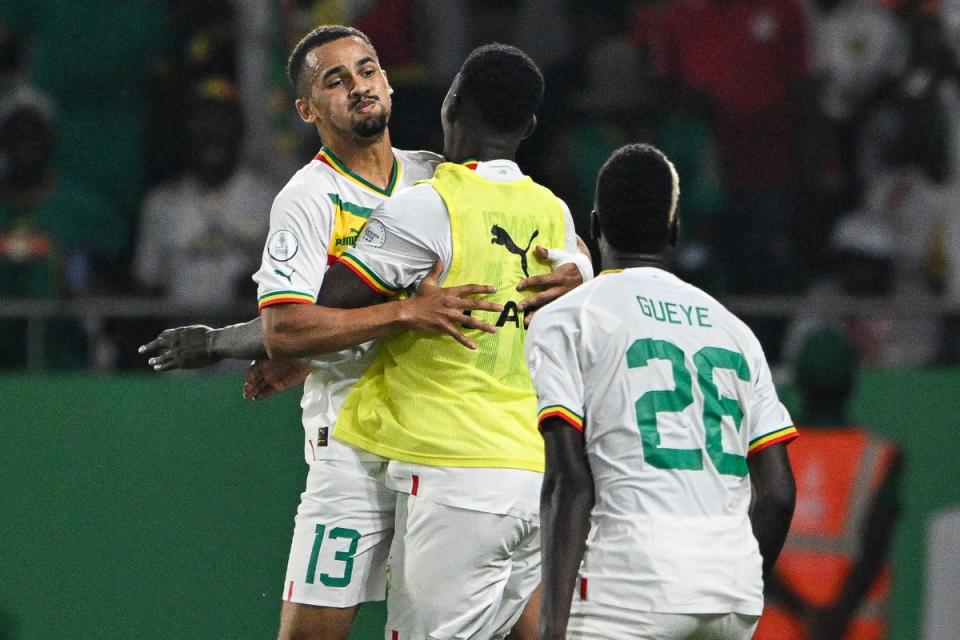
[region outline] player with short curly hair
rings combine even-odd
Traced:
[[[623,640],[635,638],[749,640],[763,608],[763,583],[783,545],[794,506],[794,482],[784,446],[797,435],[789,415],[778,399],[762,349],[749,328],[710,296],[666,271],[664,256],[676,239],[679,179],[671,162],[653,146],[634,144],[614,152],[598,175],[593,227],[606,269],[597,279],[543,308],[531,323],[526,355],[539,397],[540,424],[547,449],[541,509],[543,546],[543,597],[540,637]]]

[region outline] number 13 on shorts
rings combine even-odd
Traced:
[[[341,588],[349,585],[352,577],[354,560],[361,534],[354,529],[339,527],[331,528],[328,533],[326,524],[317,523],[315,529],[315,536],[305,577],[305,583],[314,585],[317,580],[325,586],[333,588]],[[332,569],[328,572],[317,573],[317,567],[322,551],[328,551],[332,549],[339,549],[333,552],[333,560],[340,565],[342,570],[338,573]]]

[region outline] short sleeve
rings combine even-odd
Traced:
[[[538,423],[554,416],[561,419],[582,432],[584,425],[584,389],[580,355],[578,351],[580,329],[579,314],[576,307],[554,303],[538,312],[531,322],[525,345],[527,363],[538,398]]]
[[[754,399],[749,411],[749,436],[748,455],[753,455],[773,444],[789,442],[797,437],[798,433],[787,410],[779,400],[768,364],[760,351],[760,356],[753,365],[757,373],[754,383]]]
[[[571,253],[575,253],[579,252],[577,241],[577,236],[574,221],[570,209],[563,200],[558,198],[558,201],[563,211],[565,230],[564,251]]]
[[[312,197],[307,193],[284,190],[276,198],[271,209],[269,229],[260,267],[253,278],[258,286],[258,307],[262,309],[272,305],[286,303],[315,303],[328,264],[327,251],[330,242],[333,214],[330,203]]]
[[[400,291],[415,286],[432,268],[437,260],[442,260],[445,266],[441,281],[449,267],[452,250],[451,227],[445,206],[439,195],[431,186],[424,184],[407,189],[384,203],[372,214],[354,246],[340,258],[341,262],[359,276],[373,289],[384,295],[394,295]]]

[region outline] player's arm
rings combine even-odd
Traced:
[[[494,333],[495,327],[464,313],[468,311],[502,312],[502,305],[475,299],[470,296],[493,293],[495,287],[471,284],[448,288],[437,287],[436,282],[443,265],[438,262],[422,281],[414,296],[405,300],[391,301],[384,295],[369,287],[366,282],[341,263],[336,263],[326,274],[316,305],[288,304],[265,308],[262,312],[266,345],[271,358],[301,357],[339,351],[407,329],[449,334],[471,350],[477,346],[459,331],[460,326]]]
[[[154,370],[161,371],[176,369],[193,369],[206,367],[225,359],[239,359],[250,360],[267,358],[267,352],[263,338],[260,317],[250,321],[216,329],[203,325],[192,325],[173,328],[162,331],[155,339],[139,347],[139,353],[149,356],[148,363]]]
[[[567,298],[538,314],[531,324],[525,345],[527,363],[538,396],[539,422],[545,445],[545,471],[541,494],[542,587],[540,639],[565,638],[572,597],[590,526],[590,513],[595,499],[593,479],[587,458],[584,431],[584,368],[590,358],[591,346],[581,333],[581,315],[589,306],[584,299]]]
[[[899,488],[904,466],[903,452],[898,449],[895,454],[883,483],[873,500],[861,536],[861,553],[851,570],[835,602],[811,613],[811,638],[830,637],[843,637],[854,615],[876,578],[888,557],[892,538],[900,512]]]
[[[541,494],[542,586],[540,640],[565,639],[570,609],[578,572],[583,556],[590,525],[590,513],[595,500],[594,485],[584,446],[583,433],[560,418],[552,417],[541,422],[546,452],[546,467]]]
[[[763,562],[763,575],[765,580],[769,576],[786,539],[793,513],[796,493],[795,484],[786,449],[786,442],[773,444],[751,454],[748,458],[748,468],[754,492],[754,501],[749,515],[754,535],[758,542]]]
[[[447,333],[469,348],[475,348],[474,343],[461,333],[460,326],[494,333],[495,328],[465,313],[469,311],[502,311],[502,306],[471,297],[494,292],[494,287],[469,284],[445,289],[438,286],[445,256],[449,262],[450,244],[449,221],[444,204],[432,186],[419,185],[391,198],[372,214],[354,246],[327,271],[317,297],[316,309],[280,309],[264,315],[266,342],[272,355],[307,355],[342,349],[406,329]],[[416,294],[407,300],[389,301],[399,293],[418,284]]]

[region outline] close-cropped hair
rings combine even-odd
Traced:
[[[342,38],[351,37],[356,37],[367,43],[375,53],[375,48],[367,35],[355,28],[341,25],[322,25],[313,29],[300,40],[294,48],[288,60],[287,71],[289,78],[297,94],[301,93],[300,82],[302,78],[307,54],[314,48]]]
[[[461,80],[460,91],[477,106],[484,121],[497,131],[504,132],[514,131],[527,124],[535,114],[543,99],[544,89],[544,78],[536,64],[527,54],[515,47],[498,43],[493,43],[476,48],[466,59],[460,71]]]
[[[660,150],[650,144],[629,144],[615,151],[602,167],[598,175],[596,193],[596,210],[602,235],[611,246],[622,251],[640,253],[661,253],[671,242],[679,192],[679,180],[673,164]]]

